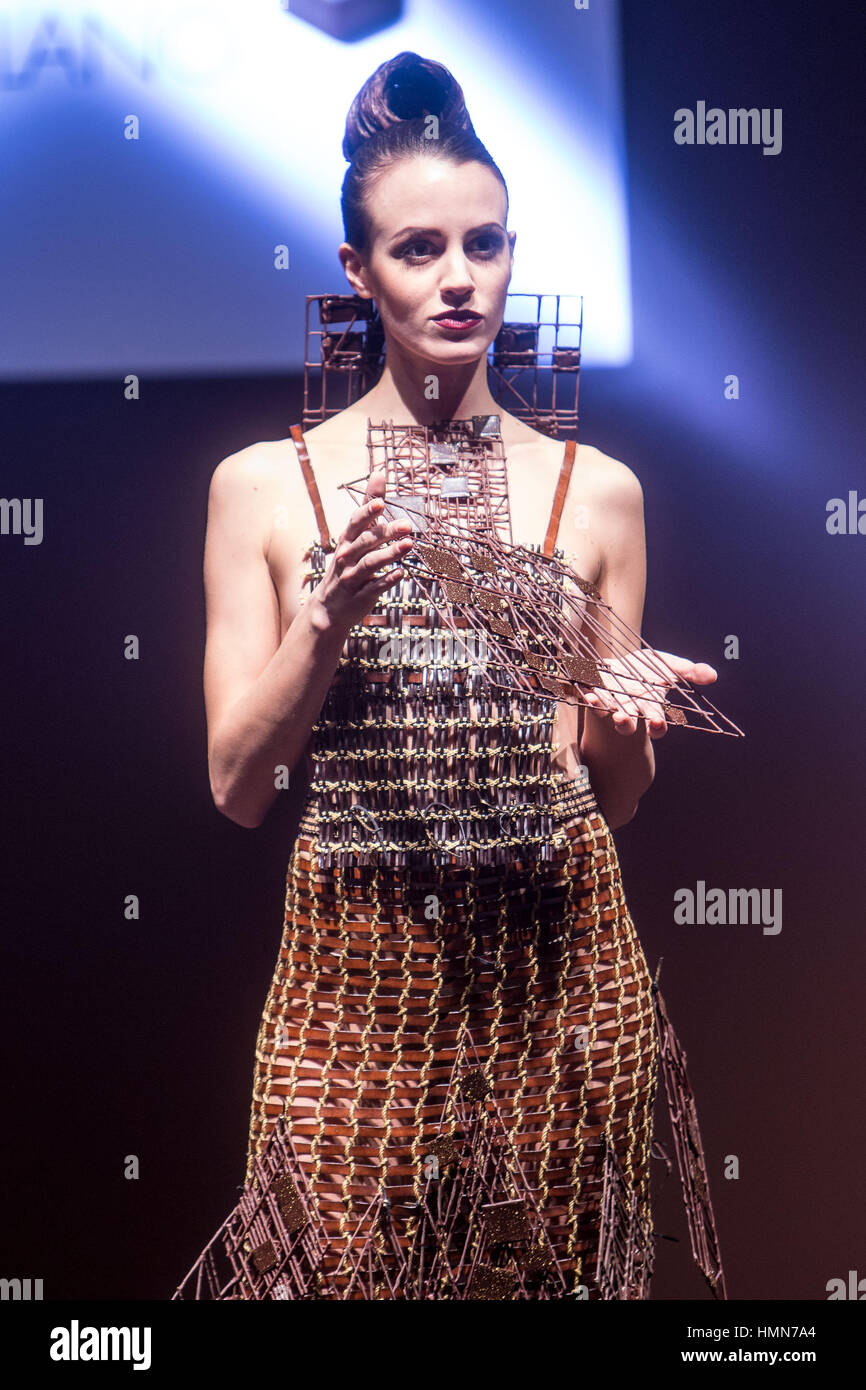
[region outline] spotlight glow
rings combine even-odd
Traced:
[[[18,332],[0,348],[0,371],[6,377],[115,373],[120,355],[140,369],[175,371],[289,369],[301,366],[304,294],[346,288],[335,250],[342,238],[338,196],[346,166],[340,150],[347,107],[362,81],[379,63],[405,48],[448,64],[463,87],[476,130],[503,171],[510,192],[510,227],[518,232],[512,290],[585,296],[584,361],[612,366],[630,360],[632,335],[618,61],[618,15],[613,2],[579,12],[550,0],[531,8],[512,0],[497,5],[416,0],[401,21],[360,42],[341,43],[282,10],[276,0],[179,0],[59,1],[46,10],[36,3],[12,4],[0,18],[0,131],[7,154],[4,194],[13,213],[0,236],[5,262],[20,267],[12,298]],[[45,187],[51,188],[51,222],[64,229],[63,257],[39,255],[32,230],[47,218]],[[275,281],[273,246],[290,247],[291,269]],[[124,140],[123,123],[132,114],[140,123],[139,141]],[[188,247],[189,274],[179,275],[179,240]]]

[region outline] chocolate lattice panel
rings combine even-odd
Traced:
[[[604,1135],[604,1168],[599,1245],[595,1278],[603,1298],[610,1300],[641,1300],[647,1298],[654,1265],[653,1234],[651,1224],[641,1213],[636,1191],[628,1184],[609,1139]]]
[[[374,425],[369,419],[367,444],[371,471],[382,466],[386,471],[386,495],[403,506],[415,524],[420,515],[435,520],[446,529],[454,525],[473,533],[496,532],[511,541],[512,537],[506,461],[498,416],[474,416],[470,421],[452,420],[429,426],[395,426],[393,422]]]
[[[653,991],[654,1008],[660,1048],[660,1056],[693,1256],[715,1297],[727,1300],[723,1269],[695,1103],[686,1068],[686,1055],[669,1020],[663,998],[655,985]]]
[[[561,550],[546,556],[539,548],[511,544],[491,525],[483,525],[484,499],[473,495],[483,476],[475,464],[477,421],[451,421],[449,442],[458,453],[458,462],[451,467],[467,480],[466,499],[444,509],[436,497],[434,440],[427,426],[388,426],[382,436],[368,420],[368,446],[372,462],[385,463],[389,485],[398,476],[413,494],[390,492],[386,484],[386,516],[407,515],[414,525],[417,540],[401,561],[450,631],[465,639],[467,628],[484,633],[489,658],[482,674],[490,686],[508,693],[523,692],[591,708],[586,699],[587,690],[607,690],[612,696],[652,701],[660,706],[668,723],[737,737],[743,732],[667,664],[663,656],[643,646],[640,636],[617,616],[595,585],[568,565]],[[343,484],[358,506],[363,505],[368,478]],[[405,470],[405,455],[411,455],[409,475]],[[378,455],[369,443],[376,436]]]

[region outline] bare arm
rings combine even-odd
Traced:
[[[249,829],[260,825],[276,795],[275,769],[282,764],[293,770],[303,753],[332,679],[349,629],[369,612],[379,595],[399,577],[395,572],[370,578],[373,571],[409,548],[404,540],[382,549],[382,540],[402,533],[405,524],[379,525],[376,521],[384,488],[384,475],[368,484],[368,502],[353,514],[325,576],[297,612],[280,641],[279,609],[265,554],[269,525],[268,488],[255,485],[256,463],[252,448],[223,460],[214,472],[210,489],[204,567],[207,625],[204,671],[210,785],[215,804],[228,818]]]
[[[618,617],[640,635],[645,594],[646,562],[642,488],[635,474],[620,462],[606,458],[590,502],[593,530],[601,551],[602,565],[598,588]],[[646,721],[619,711],[607,716],[586,708],[580,745],[581,760],[586,764],[595,794],[611,830],[633,819],[640,798],[651,785],[655,774],[654,752]],[[602,661],[610,655],[600,640],[594,642]]]

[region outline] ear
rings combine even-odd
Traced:
[[[516,238],[516,231],[511,231],[507,233],[511,257],[513,257]]]
[[[338,249],[338,255],[348,280],[354,292],[362,298],[373,298],[373,290],[368,284],[365,266],[360,256],[349,243],[343,242]]]

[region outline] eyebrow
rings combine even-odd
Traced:
[[[392,243],[407,235],[420,236],[441,235],[440,229],[433,227],[422,227],[410,226],[402,229],[391,238]],[[498,230],[506,233],[506,228],[495,220],[469,229],[465,235],[473,235],[486,230]]]

